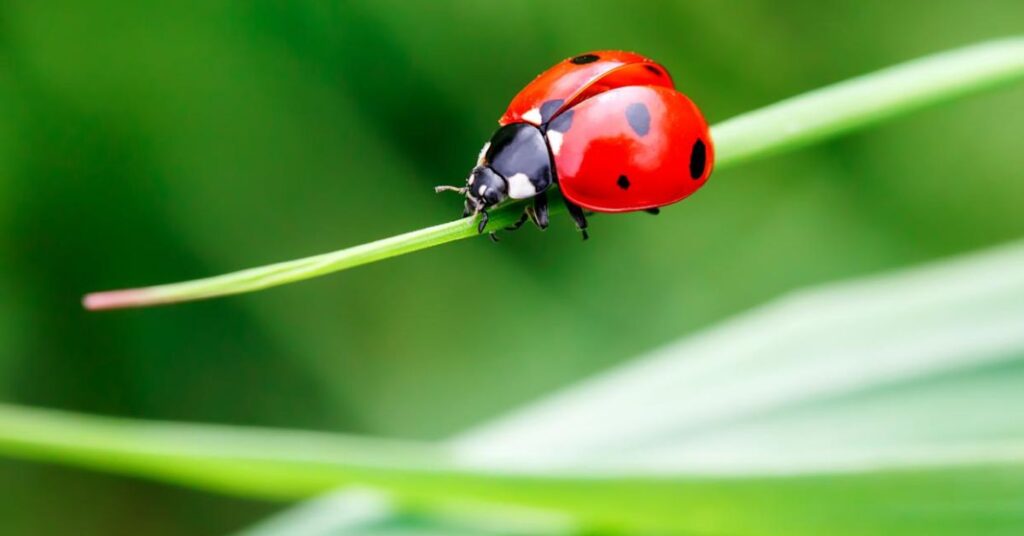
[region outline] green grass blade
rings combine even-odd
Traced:
[[[756,111],[750,112],[716,125],[713,133],[719,162],[731,165],[804,146],[932,105],[1020,79],[1024,70],[1024,38],[1008,38],[938,54],[899,65],[794,97]]]
[[[428,456],[416,452],[392,463],[381,463],[373,440],[354,450],[348,440],[334,440],[310,447],[310,434],[112,420],[6,407],[0,414],[0,451],[30,459],[56,461],[247,496],[273,498],[304,498],[346,485],[373,486],[393,493],[406,506],[447,510],[468,509],[487,501],[562,511],[592,525],[610,529],[663,530],[741,534],[861,534],[873,529],[888,533],[911,533],[916,526],[925,534],[957,534],[983,520],[989,527],[1007,529],[1024,521],[1024,507],[1016,499],[1024,493],[1024,441],[960,447],[960,454],[937,463],[918,464],[919,452],[905,451],[901,463],[864,470],[824,471],[795,475],[704,476],[668,473],[664,475],[528,475],[464,469],[452,462],[423,463]]]
[[[1024,38],[1010,38],[938,54],[890,68],[789,99],[774,105],[726,121],[712,128],[717,154],[716,169],[722,170],[743,162],[816,142],[927,106],[1024,78]],[[466,218],[326,254],[249,269],[214,277],[181,283],[89,294],[83,300],[84,307],[95,310],[145,306],[202,299],[254,291],[327,274],[477,235],[474,220]],[[514,205],[493,211],[490,229],[499,229],[513,222],[521,209]]]
[[[327,494],[273,516],[237,534],[236,536],[343,536],[552,536],[581,534],[579,527],[564,516],[527,509],[494,508],[489,505],[481,505],[472,512],[462,511],[401,512],[401,506],[385,494],[371,490],[355,489]]]
[[[382,475],[423,472],[428,474],[436,467],[450,467],[450,458],[442,451],[426,445],[307,432],[170,423],[159,423],[80,415],[52,410],[22,408],[0,404],[0,452],[29,459],[65,461],[79,466],[120,473],[146,475],[160,479],[245,495],[285,498],[294,498],[325,490],[337,484],[359,479],[363,472]]]

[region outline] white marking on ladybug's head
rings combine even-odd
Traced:
[[[484,165],[486,162],[486,154],[490,147],[491,144],[489,140],[483,146],[479,153],[478,159],[477,161],[477,165]]]
[[[558,156],[563,140],[563,133],[553,130],[549,130],[546,134],[549,145],[551,149],[553,155]]]
[[[539,108],[535,108],[528,111],[521,116],[523,120],[538,126],[542,123],[543,119]]]
[[[468,202],[481,210],[491,206],[499,204],[507,198],[508,185],[505,179],[496,173],[491,168],[484,166],[478,166],[473,170],[474,182],[473,186],[467,186],[467,192],[466,193]]]
[[[527,199],[535,196],[537,192],[535,187],[528,176],[523,173],[517,173],[507,178],[509,194],[509,197],[513,199]]]

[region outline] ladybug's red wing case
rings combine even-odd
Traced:
[[[710,174],[713,161],[713,150],[706,122],[695,105],[684,95],[666,87],[631,86],[609,90],[581,102],[551,122],[547,135],[555,160],[560,189],[568,200],[587,209],[599,212],[622,212],[655,208],[673,203],[687,197],[702,186]]]
[[[674,87],[671,77],[663,67],[649,59],[637,54],[619,51],[597,51],[570,58],[555,65],[540,75],[517,94],[499,121],[501,125],[524,121],[538,126],[548,121],[560,112],[595,94],[619,87],[644,85],[653,86]]]

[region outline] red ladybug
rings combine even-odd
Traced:
[[[586,222],[583,209],[611,213],[643,210],[657,214],[658,208],[681,200],[699,189],[707,180],[713,165],[713,148],[706,123],[697,107],[684,95],[675,90],[672,79],[664,67],[638,54],[618,51],[597,51],[569,58],[541,74],[514,98],[499,121],[501,126],[483,148],[465,187],[441,186],[436,191],[453,190],[466,196],[464,216],[480,214],[479,233],[486,229],[488,209],[508,199],[535,199],[512,229],[518,228],[529,217],[541,230],[548,226],[547,189],[558,183],[570,214],[586,240]]]

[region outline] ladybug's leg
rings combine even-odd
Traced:
[[[660,213],[660,209],[658,208],[650,208],[652,209],[647,209],[644,211],[652,215],[659,215]]]
[[[509,226],[505,227],[505,231],[514,231],[519,229],[529,218],[529,214],[528,209],[521,214],[518,220]]]
[[[506,231],[513,231],[517,230],[529,219],[543,231],[549,226],[549,217],[548,200],[546,192],[542,192],[534,197],[534,205],[526,207],[518,220],[511,225],[505,228]]]
[[[577,228],[581,231],[583,240],[587,240],[589,237],[587,230],[587,221],[583,211],[579,206],[571,202],[563,197],[564,201],[569,213],[575,222]]]
[[[533,210],[529,212],[532,219],[539,229],[544,230],[549,226],[549,219],[548,198],[546,192],[542,192],[535,196]]]
[[[478,234],[482,234],[487,225],[489,220],[489,216],[486,210],[479,210],[480,218],[477,228]]]

